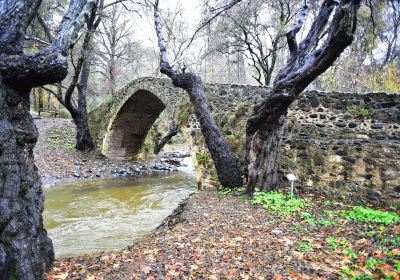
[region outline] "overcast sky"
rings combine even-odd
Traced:
[[[183,18],[190,28],[191,34],[195,31],[201,20],[201,0],[160,0],[160,5],[162,16],[165,15],[165,11],[169,9],[169,10],[174,11],[177,5],[181,5],[182,9],[182,16]],[[151,46],[152,42],[156,39],[156,35],[154,29],[154,22],[153,15],[151,12],[148,16],[144,15],[141,19],[138,15],[133,17],[135,39],[139,39],[141,41],[147,46]]]

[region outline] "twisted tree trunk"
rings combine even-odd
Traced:
[[[278,188],[279,179],[278,174],[278,160],[280,152],[280,148],[283,134],[286,114],[282,114],[276,121],[263,129],[259,129],[256,125],[248,127],[248,129],[255,129],[254,133],[248,134],[252,136],[246,143],[246,149],[248,152],[246,155],[246,159],[249,164],[248,167],[248,184],[257,187],[263,191],[269,191]]]
[[[70,5],[62,21],[59,33],[50,47],[33,54],[24,54],[20,42],[30,22],[35,15],[40,5],[41,0],[14,0],[1,2],[0,9],[0,280],[18,279],[27,280],[42,279],[43,273],[48,270],[54,257],[52,243],[44,229],[42,216],[44,197],[42,192],[39,174],[34,162],[33,149],[37,140],[38,134],[32,118],[29,112],[29,97],[32,87],[60,81],[65,78],[67,71],[67,66],[65,57],[68,53],[70,42],[74,40],[87,12],[87,7],[93,4],[93,0],[71,0]]]
[[[353,40],[356,24],[356,16],[361,0],[343,0],[339,3],[335,0],[325,0],[322,5],[305,39],[298,45],[296,39],[296,35],[301,29],[307,15],[307,1],[303,0],[299,15],[293,26],[286,35],[290,52],[290,57],[287,63],[279,72],[275,79],[271,93],[268,97],[255,107],[247,123],[246,138],[247,180],[247,193],[252,194],[256,188],[266,191],[279,187],[279,179],[277,171],[279,152],[283,135],[283,129],[288,107],[313,80],[328,69]],[[336,10],[328,29],[328,35],[324,43],[320,47],[318,43],[333,10]]]
[[[42,215],[44,198],[41,188],[40,179],[33,158],[33,148],[36,143],[38,134],[32,118],[29,112],[29,96],[30,90],[24,91],[15,91],[0,81],[0,215],[0,279],[9,279],[13,277],[20,279],[40,279],[43,272],[49,268],[54,257],[52,243],[44,229]]]

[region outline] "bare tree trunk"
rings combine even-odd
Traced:
[[[277,171],[280,148],[283,135],[286,115],[288,107],[294,100],[293,96],[286,94],[272,94],[255,107],[254,111],[248,120],[246,130],[246,152],[247,172],[247,192],[252,193],[255,188],[259,188],[263,191],[269,191],[278,188],[279,180]]]
[[[262,191],[270,191],[278,188],[279,184],[278,169],[278,162],[285,121],[285,115],[282,115],[272,126],[265,130],[261,130],[257,129],[249,138],[246,149],[248,151],[247,160],[249,162],[248,169],[248,180],[247,184],[253,189],[258,188]]]
[[[52,244],[43,226],[42,212],[44,207],[43,203],[44,199],[41,188],[40,179],[33,158],[33,148],[36,143],[38,134],[32,118],[29,112],[29,90],[22,92],[11,89],[1,82],[0,87],[0,206],[0,279],[9,279],[13,277],[17,279],[41,279],[41,275],[49,268],[54,257]]]
[[[74,119],[75,124],[77,129],[76,142],[76,149],[81,151],[90,150],[94,149],[94,143],[91,135],[89,129],[88,121],[87,104],[87,98],[88,83],[90,74],[90,70],[92,59],[92,49],[90,46],[88,52],[83,64],[80,81],[77,86],[78,94],[78,105],[76,110],[79,117]]]
[[[104,5],[104,0],[96,0],[97,5],[93,5],[89,15],[86,19],[87,32],[84,37],[79,57],[74,69],[72,80],[64,94],[62,90],[61,84],[58,85],[57,92],[48,89],[69,112],[76,126],[76,142],[75,146],[78,151],[88,151],[94,149],[94,143],[89,130],[87,108],[87,93],[88,83],[93,54],[92,43],[94,33],[101,21],[102,17],[101,13]],[[77,90],[77,104],[74,104],[72,96]]]
[[[170,76],[175,86],[185,89],[189,96],[196,116],[200,123],[200,127],[206,144],[214,162],[218,177],[219,180],[222,186],[232,188],[242,186],[242,173],[237,160],[216,124],[209,111],[204,91],[204,86],[200,77],[191,73]],[[165,68],[161,67],[161,72],[165,73]]]
[[[200,77],[192,73],[181,73],[171,67],[168,61],[166,48],[161,29],[160,16],[158,8],[159,0],[156,0],[154,6],[154,15],[155,25],[161,56],[161,66],[160,71],[170,77],[173,82],[174,86],[184,89],[188,93],[191,102],[193,106],[195,115],[200,123],[201,130],[207,146],[215,165],[219,181],[223,187],[233,188],[242,186],[242,172],[235,156],[230,149],[223,136],[212,117],[208,108],[207,101],[204,92],[204,86]],[[236,3],[241,1],[233,1]]]
[[[179,130],[179,126],[177,125],[173,125],[173,126],[169,131],[160,141],[155,147],[154,150],[154,154],[159,154],[159,153],[163,148],[174,136],[178,134]]]

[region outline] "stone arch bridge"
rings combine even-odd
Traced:
[[[310,90],[305,92],[289,109],[284,142],[282,146],[280,164],[279,168],[283,178],[288,172],[296,174],[302,186],[325,194],[332,193],[341,197],[352,197],[356,199],[382,201],[393,203],[400,206],[400,93],[375,93],[323,92]],[[178,121],[192,149],[192,153],[206,150],[186,93],[174,87],[169,79],[157,78],[141,78],[131,82],[89,114],[90,128],[93,136],[102,147],[103,154],[111,158],[131,158],[138,154],[154,122],[162,122],[167,125],[173,119]],[[241,162],[244,162],[245,134],[245,126],[247,117],[251,112],[255,102],[259,101],[268,90],[264,87],[232,84],[205,84],[205,91],[213,117]],[[202,173],[198,178],[213,177],[211,162],[202,168],[198,166]]]
[[[132,158],[139,153],[149,131],[156,120],[162,115],[161,120],[167,122],[178,117],[180,108],[188,103],[188,98],[187,93],[180,89],[173,86],[170,79],[162,78],[147,77],[135,80],[130,83],[120,90],[111,98],[104,103],[90,114],[91,132],[102,146],[102,153],[106,156],[112,158]],[[205,84],[205,91],[209,104],[210,109],[215,112],[227,112],[234,111],[238,103],[253,103],[256,98],[260,97],[265,88],[251,85]]]

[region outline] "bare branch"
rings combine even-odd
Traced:
[[[0,59],[0,70],[3,76],[5,83],[9,86],[18,89],[24,89],[47,84],[55,83],[64,79],[67,74],[67,70],[66,57],[71,43],[77,35],[84,22],[84,18],[90,9],[95,3],[95,0],[71,0],[69,8],[64,16],[57,35],[52,45],[34,54],[26,54],[6,56]],[[6,43],[9,38],[0,35],[0,42]],[[25,28],[20,23],[18,28]],[[24,14],[19,12],[16,14]]]
[[[296,36],[297,34],[300,30],[304,23],[306,16],[307,18],[308,11],[307,0],[303,0],[303,3],[298,15],[298,17],[293,25],[286,34],[288,45],[291,55],[292,57],[296,54],[298,46],[297,45]]]
[[[337,0],[325,0],[321,6],[317,17],[314,21],[309,32],[308,33],[305,39],[301,42],[300,47],[300,52],[305,54],[309,51],[316,46],[321,35],[325,28],[330,16],[332,13],[336,5],[338,5]]]
[[[161,69],[162,72],[170,77],[174,76],[178,74],[178,72],[171,67],[169,62],[168,59],[166,45],[162,32],[160,19],[159,6],[159,0],[156,0],[154,4],[154,12],[155,28],[158,40],[159,50],[160,48]]]

